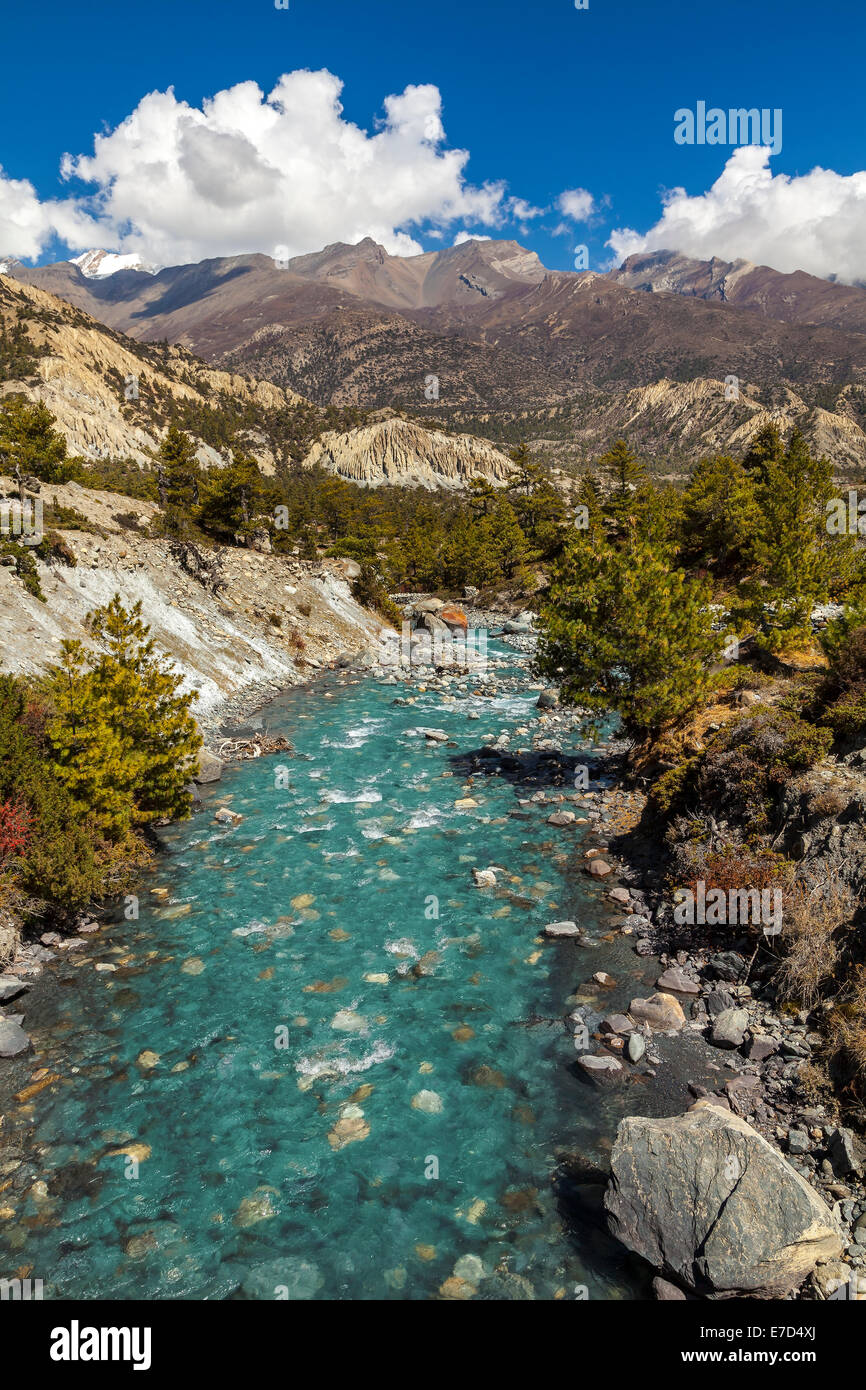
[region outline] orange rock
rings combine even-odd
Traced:
[[[441,620],[451,627],[459,627],[465,630],[468,628],[468,620],[464,612],[455,606],[450,606],[442,609],[437,615]]]

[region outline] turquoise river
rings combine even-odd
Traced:
[[[593,1000],[592,972],[610,969],[620,986],[600,1007],[620,1007],[648,978],[597,886],[579,871],[592,826],[548,826],[551,806],[517,806],[545,783],[541,774],[467,773],[464,758],[487,735],[536,723],[535,694],[526,685],[492,698],[419,693],[413,705],[395,704],[395,687],[334,672],[275,701],[249,724],[287,735],[297,753],[234,764],[191,820],[160,831],[164,851],[141,886],[138,919],[113,921],[81,951],[58,958],[23,1003],[36,1054],[15,1066],[19,1091],[46,1069],[58,1078],[8,1107],[0,1143],[26,1154],[27,1182],[0,1179],[0,1276],[23,1270],[43,1281],[46,1299],[227,1299],[629,1298],[645,1293],[625,1258],[593,1224],[570,1220],[553,1175],[566,1153],[602,1165],[620,1114],[647,1111],[653,1102],[638,1081],[609,1097],[575,1075],[573,1043],[562,1022],[569,998]],[[587,945],[541,939],[545,922],[574,917],[587,931]],[[471,869],[500,865],[496,889],[475,887]],[[412,732],[419,725],[445,729],[452,743],[434,743]],[[243,816],[233,828],[213,821],[219,804]]]

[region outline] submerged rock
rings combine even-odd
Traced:
[[[579,938],[582,934],[582,930],[574,921],[562,921],[547,924],[543,929],[543,933],[546,937],[558,939],[569,938]]]
[[[680,1286],[709,1297],[746,1296],[779,1299],[796,1290],[819,1262],[834,1259],[842,1250],[841,1232],[831,1211],[813,1189],[767,1141],[742,1118],[701,1101],[699,1107],[667,1120],[631,1117],[620,1124],[611,1159],[611,1178],[605,1197],[611,1232],[664,1276],[673,1278]]]

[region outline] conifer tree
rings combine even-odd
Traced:
[[[753,477],[743,464],[727,455],[720,455],[698,462],[683,498],[683,558],[688,562],[708,568],[722,575],[743,573],[747,569],[751,544],[760,526],[760,515]]]
[[[201,472],[193,443],[187,435],[172,424],[160,444],[156,466],[160,503],[163,511],[165,528],[168,533],[181,539],[188,537],[194,528],[200,496]]]
[[[202,739],[189,711],[194,695],[180,693],[181,678],[155,655],[154,644],[141,617],[141,602],[127,612],[116,594],[109,604],[90,615],[91,631],[104,650],[99,654],[86,651],[80,642],[64,641],[60,663],[49,671],[43,683],[52,710],[45,729],[56,771],[78,813],[93,818],[107,841],[127,842],[135,828],[157,819],[187,815],[190,803],[186,789]]]
[[[255,528],[258,508],[264,492],[262,476],[255,459],[235,449],[227,466],[221,469],[213,469],[207,477],[206,494],[199,513],[199,523],[203,530],[223,540],[231,540],[238,536],[249,537]]]
[[[826,459],[814,460],[802,434],[795,430],[787,448],[779,458],[768,454],[758,468],[762,478],[757,494],[761,523],[752,548],[757,578],[744,588],[755,616],[764,628],[763,644],[776,651],[795,648],[811,637],[810,613],[814,605],[827,597],[831,582],[844,560],[843,547],[836,546],[826,530],[826,503],[832,491],[832,471]]]
[[[22,396],[14,395],[5,400],[0,408],[0,466],[8,472],[21,478],[31,475],[45,482],[58,482],[62,480],[67,457],[65,437],[53,428],[56,419],[41,402],[31,403]]]
[[[721,655],[726,635],[712,630],[710,584],[687,578],[646,542],[634,539],[619,547],[575,537],[568,542],[552,576],[548,595],[540,613],[541,632],[537,668],[540,674],[561,681],[561,698],[592,712],[618,711],[628,732],[640,737],[655,736],[666,726],[680,721],[704,701],[709,685],[709,663]]]

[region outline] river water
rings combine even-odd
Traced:
[[[165,851],[141,888],[138,920],[113,922],[80,953],[62,958],[23,1007],[36,1050],[22,1076],[47,1067],[60,1079],[10,1109],[0,1143],[25,1151],[26,1163],[0,1182],[0,1274],[42,1278],[46,1298],[539,1299],[640,1297],[627,1263],[600,1230],[566,1222],[551,1179],[563,1151],[602,1163],[619,1115],[647,1108],[634,1084],[608,1098],[573,1074],[574,1043],[562,1027],[566,996],[594,1000],[591,976],[599,968],[617,972],[627,1001],[642,970],[625,938],[614,937],[602,889],[577,871],[589,827],[552,828],[545,821],[553,807],[517,808],[541,782],[494,774],[467,779],[461,758],[487,735],[536,721],[533,691],[447,702],[433,690],[401,707],[394,687],[333,673],[270,704],[262,717],[296,745],[292,759],[266,758],[233,766],[190,821],[161,831]],[[544,923],[572,916],[587,929],[590,947],[540,940]],[[502,865],[497,889],[474,887],[471,868]],[[456,748],[411,733],[418,724],[445,729]],[[228,829],[212,819],[223,803],[244,818]]]

